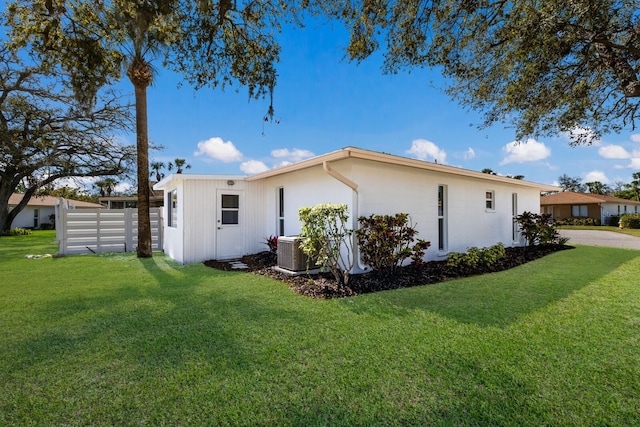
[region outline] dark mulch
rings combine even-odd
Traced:
[[[507,256],[493,265],[480,268],[468,269],[455,269],[448,266],[445,261],[431,261],[419,266],[410,265],[398,268],[394,274],[380,274],[372,272],[352,275],[349,280],[348,286],[342,286],[338,284],[330,273],[308,274],[293,276],[276,271],[270,268],[276,264],[275,254],[268,252],[263,252],[242,257],[241,261],[248,265],[248,269],[242,270],[264,275],[285,282],[293,290],[299,294],[314,298],[336,298],[352,296],[367,293],[436,283],[458,278],[506,270],[542,257],[557,251],[574,248],[566,245],[539,245],[531,247],[524,247],[506,248]],[[232,270],[230,262],[210,260],[203,263],[210,267],[223,270]]]

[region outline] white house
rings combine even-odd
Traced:
[[[230,176],[173,174],[160,181],[154,188],[164,190],[166,199],[164,251],[171,257],[182,263],[190,263],[213,259],[227,259],[266,250],[265,239],[271,235],[297,235],[302,228],[297,216],[299,208],[324,203],[343,203],[348,205],[353,228],[357,228],[357,218],[362,215],[408,213],[421,238],[432,242],[425,258],[436,259],[454,251],[464,251],[471,246],[485,247],[501,242],[507,247],[524,244],[512,219],[523,211],[540,212],[540,192],[559,191],[558,187],[477,172],[419,160],[349,147],[340,150],[251,176]]]
[[[53,227],[54,222],[50,217],[55,214],[55,206],[59,199],[58,197],[48,196],[32,196],[26,207],[16,216],[11,225],[12,228],[41,228],[46,226]],[[91,209],[102,208],[103,206],[99,204],[88,202],[73,200],[68,200],[69,206],[73,209]],[[8,206],[9,210],[13,209],[22,199],[24,195],[15,193],[10,196]]]

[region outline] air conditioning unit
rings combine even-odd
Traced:
[[[277,266],[292,271],[305,271],[307,268],[307,260],[308,258],[299,245],[302,238],[295,236],[280,236],[278,239],[277,254]]]

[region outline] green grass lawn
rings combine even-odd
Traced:
[[[132,253],[25,260],[24,254],[56,253],[53,233],[35,233],[28,237],[0,237],[0,425],[290,425],[294,426],[333,425],[470,425],[531,426],[640,425],[640,251],[583,246],[557,253],[509,271],[444,283],[335,300],[312,300],[293,293],[281,283],[253,274],[217,271],[198,265],[180,266],[161,254],[140,261]]]
[[[558,229],[579,230],[592,230],[605,231],[609,231],[640,237],[640,229],[622,229],[618,227],[610,226],[562,226]]]

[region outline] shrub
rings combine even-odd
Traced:
[[[43,230],[52,230],[54,227],[54,225],[49,223],[44,223],[40,224],[40,229]]]
[[[412,265],[417,267],[421,267],[425,264],[424,257],[426,251],[431,245],[430,241],[426,241],[422,239],[417,239],[415,243],[412,248],[411,257],[410,255]]]
[[[639,229],[640,229],[640,214],[627,214],[620,217],[620,219],[619,224],[620,228]]]
[[[405,213],[399,213],[395,215],[378,215],[362,216],[358,218],[360,228],[355,232],[363,262],[372,268],[374,272],[392,273],[408,258],[416,259],[423,256],[430,243],[423,241],[411,247],[418,232],[410,223],[409,215]]]
[[[556,225],[561,226],[567,225],[584,226],[597,226],[601,225],[600,219],[592,218],[567,218],[561,219],[556,221]],[[617,218],[616,220],[616,227],[617,225]]]
[[[264,239],[265,240],[264,242],[267,246],[270,252],[275,254],[277,253],[278,241],[278,236],[277,236],[272,235]]]
[[[31,234],[31,230],[22,228],[13,228],[3,233],[2,234],[2,235],[7,236],[16,236],[27,235]]]
[[[466,253],[453,253],[449,254],[446,261],[448,266],[457,269],[476,269],[482,267],[488,267],[495,264],[506,256],[506,249],[502,243],[497,244],[486,248],[469,247]]]
[[[315,260],[320,266],[329,270],[339,284],[348,285],[349,273],[354,264],[352,238],[353,231],[347,228],[348,214],[348,207],[343,204],[319,204],[312,207],[304,207],[299,209],[299,218],[302,224],[300,236],[303,237],[300,246],[305,254],[311,259]]]
[[[537,214],[526,211],[516,217],[516,219],[520,227],[520,231],[525,238],[529,247],[538,244],[544,244],[559,243],[560,236],[557,230],[556,223],[552,220],[550,215],[546,214]]]

